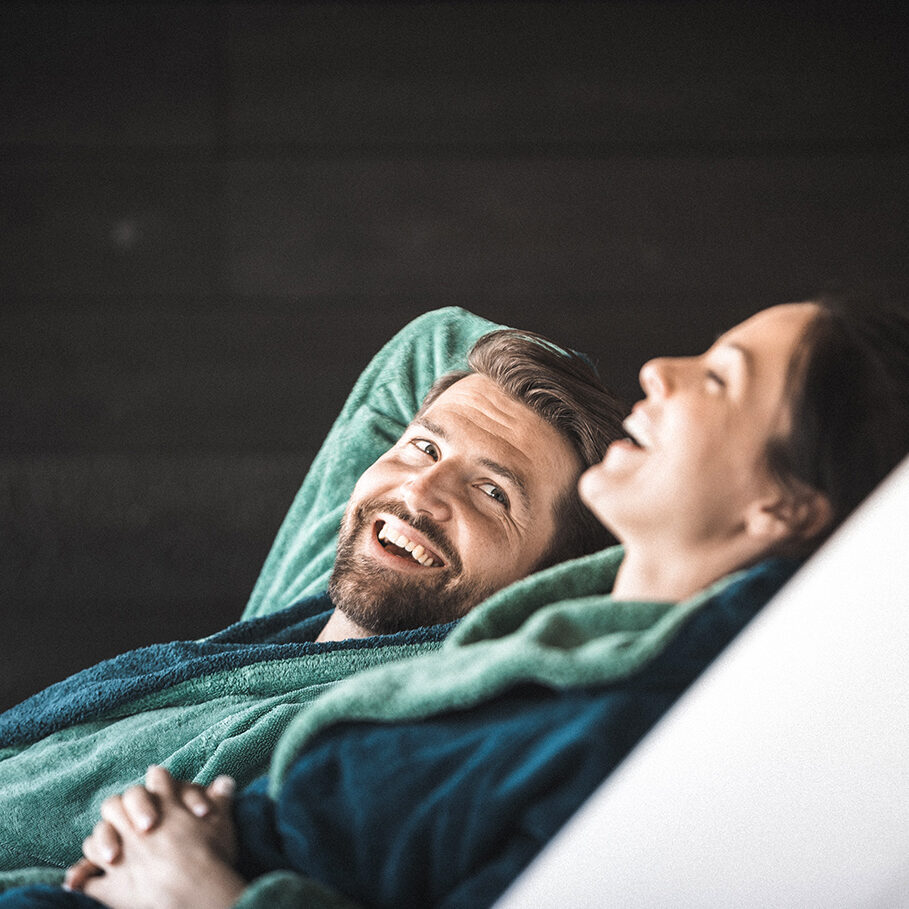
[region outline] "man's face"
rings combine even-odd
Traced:
[[[491,379],[473,373],[450,386],[411,424],[396,445],[363,473],[354,490],[342,524],[337,557],[330,588],[333,604],[359,625],[377,634],[453,621],[491,593],[528,574],[548,550],[555,531],[554,506],[576,480],[581,464],[570,444],[558,432],[527,407],[503,393]]]
[[[594,513],[623,541],[672,539],[694,547],[729,538],[741,528],[750,507],[779,493],[767,468],[766,453],[770,438],[789,431],[786,383],[788,367],[804,330],[818,312],[814,303],[781,305],[762,311],[724,334],[700,357],[655,359],[644,365],[639,376],[646,398],[636,404],[624,425],[631,438],[612,443],[603,462],[587,470],[580,482],[581,497]]]

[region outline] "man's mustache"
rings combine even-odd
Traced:
[[[357,527],[371,523],[371,517],[379,512],[387,513],[420,532],[444,558],[447,565],[454,573],[461,573],[462,567],[461,560],[444,530],[430,517],[422,514],[414,515],[400,502],[389,500],[366,500],[356,507],[354,513],[354,522]]]

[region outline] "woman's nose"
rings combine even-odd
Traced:
[[[668,393],[672,385],[672,365],[673,361],[669,358],[655,358],[645,363],[641,368],[639,374],[639,381],[643,390],[648,397],[662,397]]]

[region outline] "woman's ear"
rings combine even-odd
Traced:
[[[763,540],[768,548],[777,548],[791,544],[797,545],[807,542],[823,533],[832,524],[833,510],[827,497],[819,491],[804,486],[795,491],[781,491],[779,497],[771,501],[755,501],[746,514],[746,530],[754,538]]]

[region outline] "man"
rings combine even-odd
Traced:
[[[110,800],[84,854],[105,874],[91,877],[92,866],[81,865],[69,880],[111,907],[250,907],[270,905],[486,906],[494,899],[722,648],[909,450],[909,313],[843,308],[824,300],[771,307],[726,333],[701,356],[650,361],[640,372],[645,396],[625,422],[628,435],[580,479],[582,497],[625,544],[549,570],[497,593],[471,613],[438,652],[351,678],[301,712],[276,749],[269,780],[258,781],[238,796],[231,822],[225,790],[178,789],[162,770],[150,773],[149,786]],[[83,895],[47,890],[21,893],[0,906],[97,906]]]
[[[246,615],[253,617],[205,640],[144,648],[78,674],[0,716],[0,868],[72,862],[103,798],[139,778],[150,762],[164,762],[176,773],[206,781],[225,771],[247,781],[265,769],[271,746],[300,705],[331,684],[359,670],[437,648],[454,623],[482,598],[533,570],[602,545],[603,530],[579,500],[575,481],[620,433],[621,410],[583,359],[525,332],[488,332],[492,324],[452,308],[418,319],[387,346],[365,372],[319,454],[273,548]],[[339,522],[346,501],[336,563],[325,594]],[[479,337],[464,369],[463,352]],[[385,454],[390,435],[405,430]],[[439,375],[415,416],[420,397]]]
[[[446,374],[435,384],[409,427],[391,450],[378,459],[358,480],[343,521],[329,593],[335,609],[317,640],[341,640],[454,621],[493,592],[541,567],[596,549],[600,531],[579,500],[576,479],[619,432],[620,409],[608,393],[598,391],[593,374],[579,358],[563,355],[525,334],[504,331],[487,334],[475,344],[467,360],[474,372]]]

